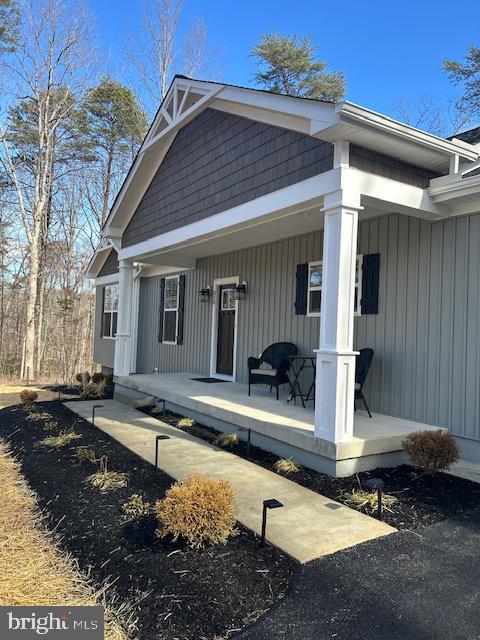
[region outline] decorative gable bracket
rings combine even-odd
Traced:
[[[140,151],[142,153],[185,124],[201,109],[214,99],[224,86],[220,84],[207,83],[186,79],[176,78],[166,95]]]

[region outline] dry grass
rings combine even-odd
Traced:
[[[278,474],[279,473],[290,474],[300,472],[301,466],[295,459],[291,458],[287,458],[285,459],[280,459],[275,462],[274,466]]]
[[[343,493],[343,500],[350,506],[358,510],[364,510],[369,513],[373,513],[377,511],[378,505],[378,491],[368,491],[360,489],[354,489],[350,492]],[[386,493],[382,493],[382,507],[387,511],[392,512],[391,506],[397,502],[397,498],[394,496]]]
[[[226,543],[229,537],[235,534],[235,492],[232,486],[228,481],[204,476],[200,474],[194,474],[183,481],[177,482],[167,491],[164,499],[159,501],[155,505],[155,510],[159,523],[157,534],[161,537],[169,534],[173,535],[174,540],[181,538],[193,549],[198,549],[210,544]]]
[[[19,394],[24,388],[24,386],[13,384],[0,383],[0,409],[9,406],[19,404]],[[45,389],[38,385],[28,387],[29,390],[38,393],[38,402],[54,400],[58,398],[58,392],[54,392],[48,389]],[[75,396],[69,394],[62,394],[62,399],[67,399]]]
[[[104,471],[99,471],[87,477],[87,481],[102,492],[110,491],[125,487],[127,485],[128,477],[127,473],[106,470]]]
[[[81,396],[84,399],[96,399],[101,398],[104,396],[106,389],[106,381],[104,380],[98,383],[92,382],[83,385]]]
[[[103,603],[104,592],[96,593],[85,577],[79,572],[73,559],[60,551],[53,537],[45,528],[38,510],[36,498],[21,475],[19,466],[9,453],[4,443],[0,443],[0,476],[2,480],[2,507],[0,511],[0,606],[91,606]],[[106,624],[105,640],[126,640],[127,634],[118,620],[117,613],[107,607],[105,614]]]
[[[75,440],[81,438],[81,435],[76,433],[73,431],[63,431],[57,436],[49,436],[40,441],[40,445],[58,448],[65,446],[69,444]]]
[[[222,433],[215,438],[214,443],[215,445],[232,448],[238,445],[239,437],[237,433]]]

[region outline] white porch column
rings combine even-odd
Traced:
[[[316,353],[317,372],[316,377],[315,436],[335,443],[351,440],[353,433],[355,356],[353,349],[354,297],[357,242],[358,212],[361,208],[357,197],[346,201],[345,194],[338,192],[325,196],[323,212],[325,216],[324,229],[322,288],[320,331],[320,345]]]
[[[125,260],[119,260],[119,291],[118,312],[117,329],[115,346],[114,375],[119,376],[128,376],[131,372],[132,348],[132,309],[133,287],[133,262]]]

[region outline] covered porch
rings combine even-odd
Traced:
[[[287,392],[283,393],[278,402],[266,387],[256,386],[250,398],[247,394],[247,385],[225,381],[214,383],[201,382],[193,379],[203,377],[194,373],[181,372],[160,374],[136,374],[115,377],[117,398],[131,404],[143,396],[145,400],[161,399],[166,401],[167,408],[195,419],[198,423],[213,427],[225,432],[237,432],[240,438],[245,439],[250,428],[252,444],[284,457],[292,456],[306,466],[337,476],[343,476],[380,466],[394,466],[405,461],[402,442],[409,433],[422,429],[434,429],[438,427],[380,414],[373,414],[371,420],[362,409],[354,413],[354,436],[348,441],[336,443],[315,436],[315,414],[313,409],[287,403]]]

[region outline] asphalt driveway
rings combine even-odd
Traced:
[[[480,638],[480,511],[454,520],[448,520],[422,529],[420,533],[402,532],[378,539],[312,562],[300,568],[284,599],[256,624],[237,636],[243,640],[472,640]]]

